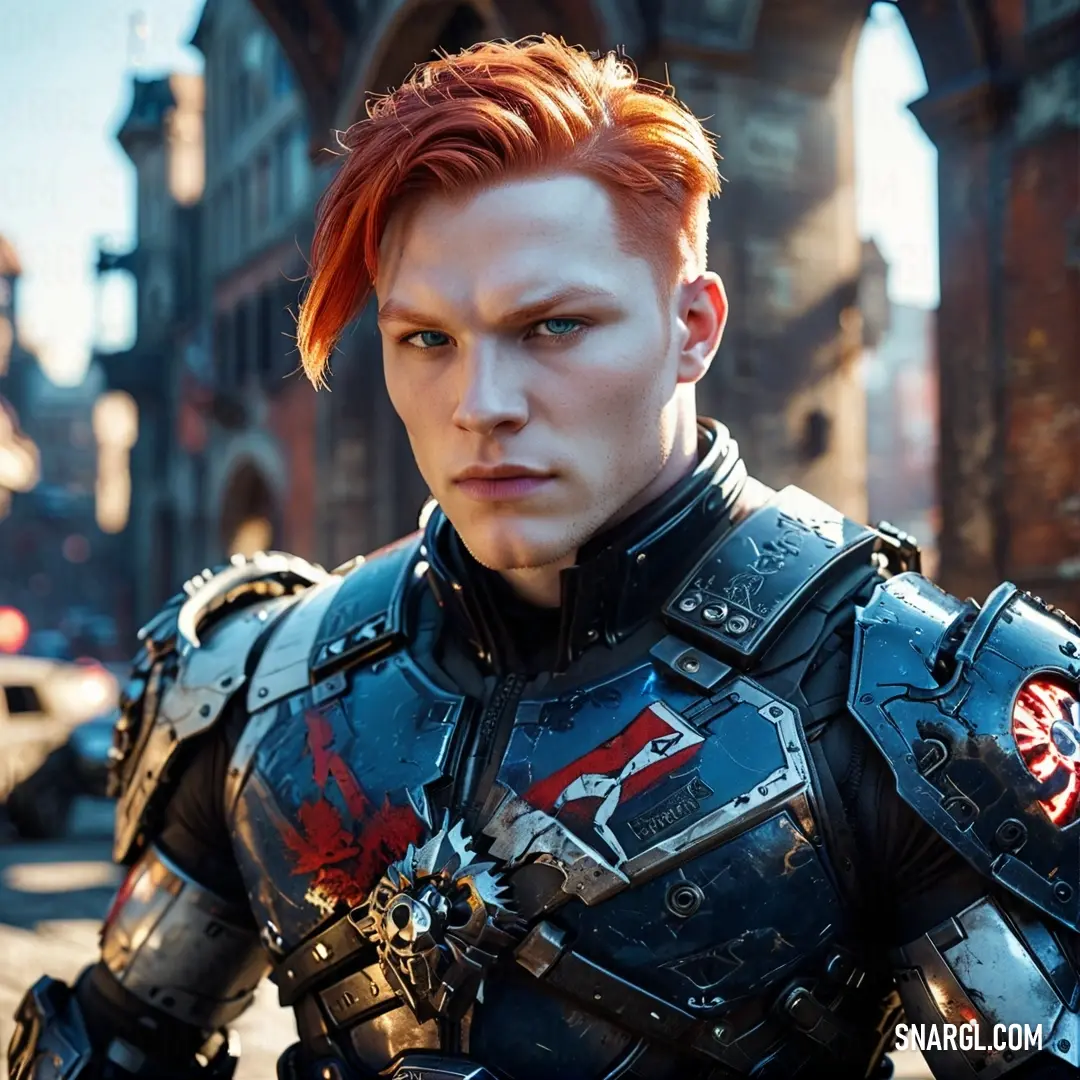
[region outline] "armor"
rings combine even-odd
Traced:
[[[730,1077],[878,1076],[900,1020],[918,1024],[1042,1025],[1043,1047],[926,1051],[941,1076],[1000,1076],[1029,1065],[1073,1071],[1078,1047],[1074,806],[1077,628],[1006,585],[982,609],[950,598],[918,575],[918,546],[894,528],[865,528],[798,488],[760,494],[722,426],[702,421],[700,466],[666,495],[587,544],[564,579],[556,621],[527,606],[468,556],[441,509],[429,507],[421,532],[330,574],[281,562],[232,586],[212,575],[194,590],[235,596],[207,617],[181,618],[178,604],[148,632],[126,728],[118,734],[117,775],[125,792],[117,852],[134,866],[107,923],[98,980],[192,1032],[224,1031],[267,969],[300,1034],[278,1066],[282,1080],[549,1080],[725,1080]],[[212,776],[214,836],[227,835],[230,870],[216,888],[167,844],[175,799],[203,797]],[[59,1004],[16,1030],[22,1062],[29,1047],[78,1044],[76,1019]],[[179,956],[140,930],[151,923],[189,926],[200,948]],[[173,733],[174,751],[154,749],[153,730]]]
[[[983,607],[958,601],[918,575],[901,574],[878,588],[869,604],[858,611],[850,706],[892,764],[900,796],[998,889],[906,945],[897,954],[899,989],[909,1016],[928,1026],[976,1024],[986,1032],[1013,1025],[1039,1032],[1038,1044],[1004,1049],[930,1047],[926,1051],[939,1077],[998,1076],[1020,1065],[1040,1048],[1080,1069],[1079,990],[1073,956],[1060,943],[1061,928],[1077,930],[1078,880],[1077,820],[1080,807],[1080,628],[1071,618],[1007,583],[996,588]]]

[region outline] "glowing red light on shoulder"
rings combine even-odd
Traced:
[[[1054,793],[1040,801],[1040,805],[1054,824],[1063,828],[1076,820],[1080,806],[1080,702],[1077,690],[1044,677],[1029,680],[1018,695],[1012,715],[1012,733],[1021,757],[1030,773]]]

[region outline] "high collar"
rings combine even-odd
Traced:
[[[561,607],[554,670],[562,671],[596,643],[616,644],[644,625],[661,607],[706,549],[730,526],[732,513],[748,476],[736,444],[723,425],[706,418],[699,419],[699,462],[695,469],[658,498],[581,547],[576,565],[561,571]],[[452,623],[465,636],[482,666],[499,673],[514,669],[518,660],[502,610],[506,604],[504,582],[470,557],[442,510],[436,507],[427,520],[423,547],[428,565],[428,582]]]

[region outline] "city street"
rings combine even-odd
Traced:
[[[120,877],[120,870],[110,862],[111,804],[87,801],[80,806],[70,839],[49,843],[18,843],[0,837],[0,1076],[6,1080],[6,1051],[12,1028],[12,1016],[28,984],[44,972],[70,981],[96,955],[96,931]],[[296,1037],[291,1015],[278,1007],[275,989],[267,983],[260,991],[252,1008],[237,1023],[243,1050],[236,1080],[274,1080],[277,1054]],[[913,1080],[929,1076],[917,1053],[896,1054],[896,1080]]]

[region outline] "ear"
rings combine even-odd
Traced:
[[[721,342],[728,315],[728,303],[722,279],[715,272],[707,271],[693,281],[681,283],[680,289],[678,318],[682,341],[678,366],[678,383],[697,383],[708,370]]]

